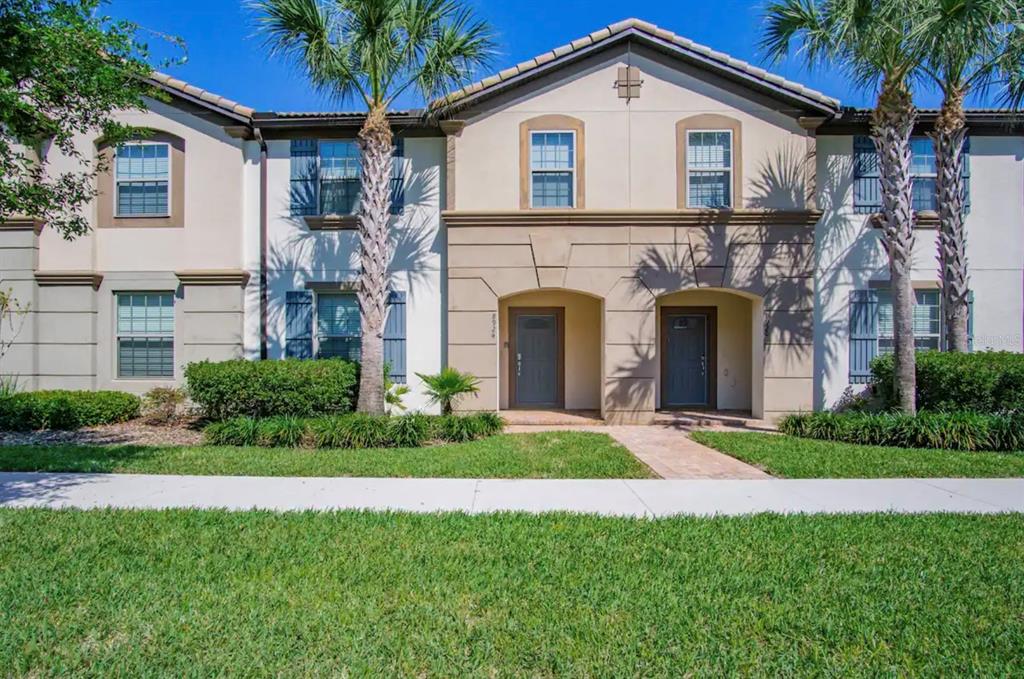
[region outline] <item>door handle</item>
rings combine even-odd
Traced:
[[[516,373],[517,377],[521,376],[521,353],[516,353]]]
[[[707,374],[706,373],[706,355],[702,354],[700,361],[701,370],[702,376]]]

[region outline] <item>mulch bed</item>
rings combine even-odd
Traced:
[[[196,421],[183,422],[175,425],[161,426],[148,425],[139,420],[124,423],[84,428],[72,431],[46,430],[42,431],[20,432],[0,431],[0,446],[29,445],[57,445],[61,444],[84,445],[200,445],[203,441],[200,423]]]

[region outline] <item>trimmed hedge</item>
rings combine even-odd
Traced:
[[[780,422],[779,428],[782,433],[798,437],[865,445],[973,451],[1024,451],[1024,414],[941,413],[923,412],[915,416],[891,413],[823,413],[789,415]]]
[[[420,414],[396,416],[373,416],[361,414],[307,418],[284,416],[261,418],[238,417],[210,424],[203,431],[209,445],[236,446],[331,448],[361,449],[368,448],[411,448],[420,447],[432,441],[459,442],[471,441],[500,433],[504,425],[502,418],[494,413],[480,413],[466,416],[431,416]]]
[[[296,359],[254,361],[240,359],[213,363],[206,361],[188,364],[185,373],[190,399],[201,408],[207,417],[220,420],[240,416],[258,417],[279,416],[308,417],[325,414],[340,414],[350,412],[354,404],[358,377],[358,365],[342,359],[300,360]]]
[[[114,391],[77,391],[53,390],[19,393],[0,399],[0,430],[17,431],[26,431],[48,429],[71,430],[83,427],[117,423],[138,417],[141,404],[139,397],[129,393]]]
[[[917,353],[917,406],[919,410],[928,411],[993,413],[1013,411],[1024,412],[1024,354],[1001,352],[957,353],[929,351]],[[892,355],[877,357],[872,364],[873,380],[886,407],[896,407]]]

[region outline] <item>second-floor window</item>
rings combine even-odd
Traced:
[[[693,208],[723,208],[732,206],[733,165],[732,160],[732,130],[692,130],[687,132],[686,166],[687,180],[687,206]]]
[[[870,214],[880,212],[882,207],[879,160],[871,136],[859,135],[854,138],[854,181],[853,192],[854,212],[860,214]],[[912,137],[911,144],[912,209],[917,212],[937,211],[936,177],[937,173],[936,159],[933,142],[928,137]],[[963,150],[964,211],[970,211],[970,139],[966,138]]]
[[[573,208],[576,191],[576,180],[575,153],[576,137],[574,131],[539,131],[530,133],[530,162],[531,206],[537,208]]]
[[[166,143],[133,143],[120,145],[116,150],[115,171],[115,191],[116,217],[169,217],[170,173],[170,146]]]
[[[355,213],[359,201],[361,168],[360,161],[360,152],[357,144],[352,141],[321,141],[319,149],[319,182],[320,214],[329,214],[345,215]]]

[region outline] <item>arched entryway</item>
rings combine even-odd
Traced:
[[[602,300],[591,295],[563,289],[544,289],[515,294],[499,300],[499,407],[503,410],[563,410],[599,413],[601,409],[602,383],[603,312]]]
[[[661,410],[726,410],[762,416],[764,387],[763,358],[763,301],[756,296],[731,290],[704,288],[674,292],[657,299],[657,325],[659,364],[655,386],[657,407]]]

